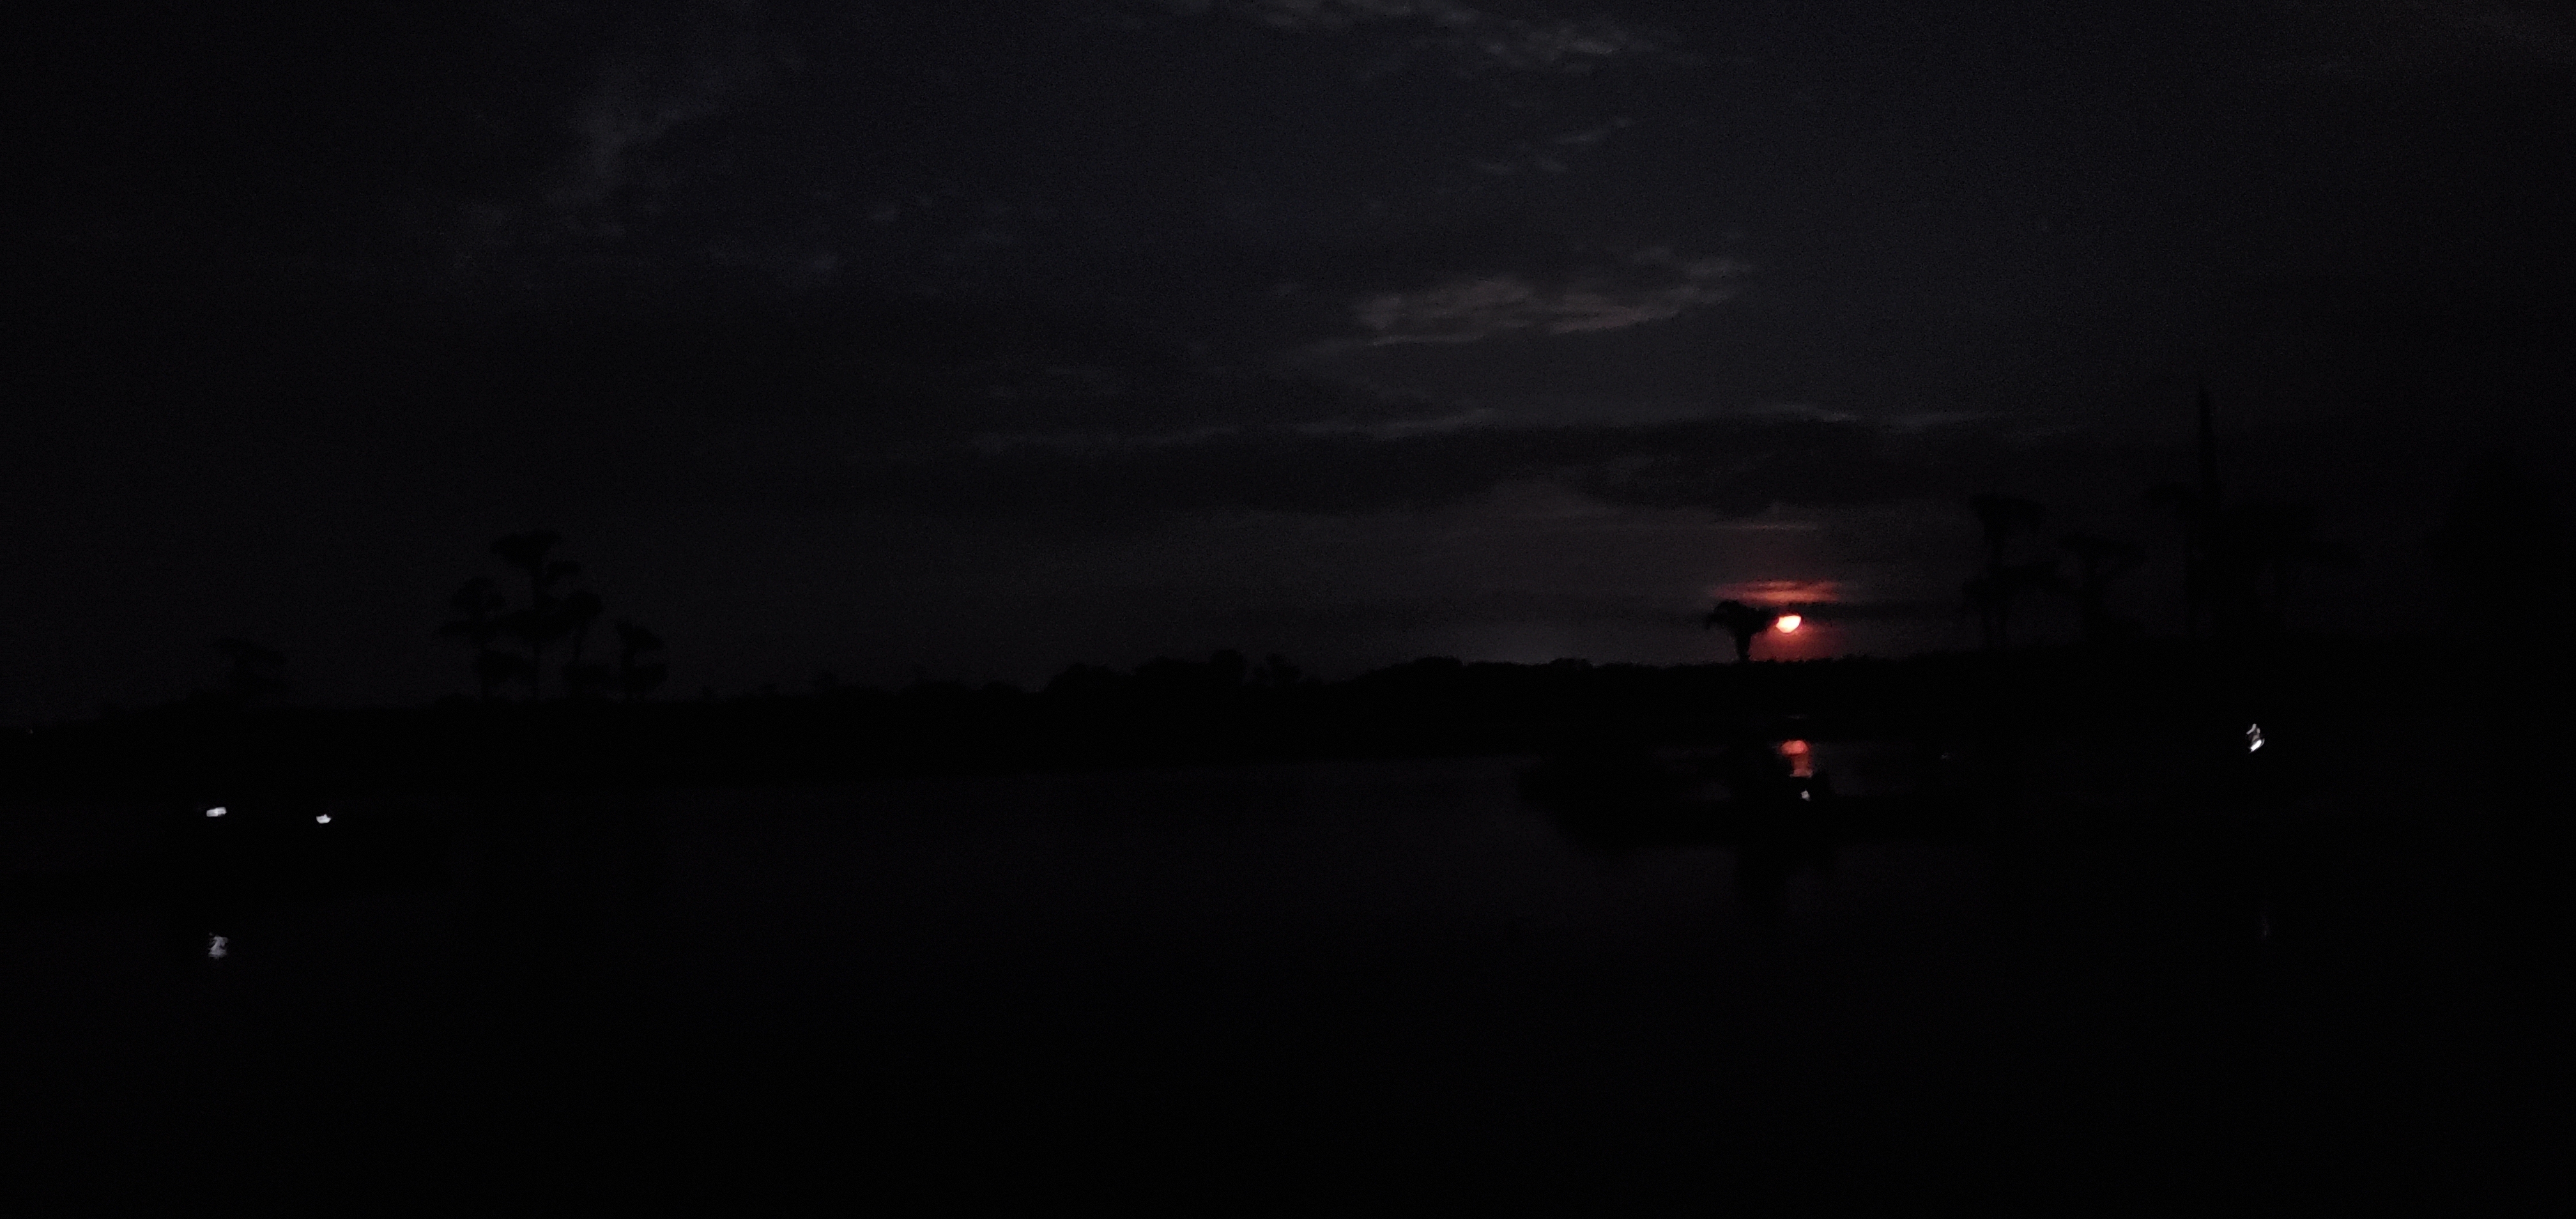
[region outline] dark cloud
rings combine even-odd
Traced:
[[[1353,302],[1353,316],[1369,332],[1369,344],[1472,342],[1498,334],[1527,330],[1553,335],[1613,330],[1674,318],[1689,310],[1728,299],[1743,265],[1722,257],[1679,259],[1665,249],[1649,249],[1557,284],[1537,283],[1510,272],[1447,280],[1410,291],[1379,292]]]
[[[1454,0],[1154,0],[1154,6],[1177,16],[1221,15],[1283,33],[1336,35],[1384,31],[1402,39],[1391,47],[1373,47],[1369,71],[1381,73],[1400,69],[1410,57],[1421,56],[1457,72],[1513,71],[1584,75],[1621,60],[1697,64],[1700,57],[1675,45],[1674,36],[1594,12],[1577,17],[1552,13],[1547,6],[1510,0],[1477,6]]]

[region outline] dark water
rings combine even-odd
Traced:
[[[1854,842],[1793,877],[1776,928],[1749,921],[1724,848],[1583,852],[1517,797],[1518,761],[1471,760],[903,783],[824,791],[684,793],[414,804],[459,828],[447,883],[308,895],[174,931],[149,905],[49,910],[13,919],[1,941],[13,1145],[44,1156],[12,1189],[71,1203],[192,1189],[284,1189],[366,1202],[513,1197],[707,1203],[820,1189],[851,1202],[923,1190],[951,1204],[1032,1191],[1272,1211],[1369,1200],[1579,1203],[1652,1210],[2000,1202],[2100,1214],[2286,1205],[2343,1190],[2385,1198],[2502,1198],[2516,1138],[2546,1130],[2495,1058],[2458,1047],[2536,1012],[2426,971],[2355,914],[2359,865],[2279,871],[2249,906],[2210,840],[2161,831],[1981,844]],[[16,853],[115,857],[141,840],[111,820],[18,815]],[[1868,751],[1818,745],[1814,764],[1858,776]]]

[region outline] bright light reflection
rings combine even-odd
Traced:
[[[2250,725],[2245,734],[2248,741],[2248,753],[2262,749],[2264,742],[2264,737],[2259,725]]]
[[[1775,629],[1783,633],[1792,633],[1800,629],[1803,622],[1802,616],[1797,614],[1785,614],[1778,617],[1774,625]]]
[[[207,817],[212,818],[225,816],[229,810],[224,806],[215,806],[206,809],[203,814]]]
[[[315,820],[317,824],[328,824],[333,820],[329,814],[316,815]]]
[[[228,954],[228,937],[217,935],[211,936],[207,952],[208,959],[217,960],[225,958]]]

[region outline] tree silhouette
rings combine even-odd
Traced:
[[[2045,508],[2037,502],[2026,498],[1996,494],[1980,494],[1970,497],[1969,504],[1979,522],[1988,554],[1989,569],[2004,566],[2008,543],[2017,533],[2037,531],[2044,518]]]
[[[490,577],[476,577],[464,583],[450,599],[450,610],[454,617],[438,629],[439,636],[465,643],[474,648],[473,666],[482,700],[489,702],[497,685],[517,677],[520,659],[495,647],[506,627],[507,601]]]
[[[1748,663],[1753,639],[1776,622],[1776,615],[1732,599],[1719,601],[1703,621],[1703,628],[1723,627],[1731,637],[1738,663]]]
[[[2194,482],[2168,482],[2149,489],[2145,497],[2148,503],[2168,509],[2183,531],[2185,614],[2184,635],[2197,638],[2205,624],[2216,630],[2219,617],[2217,579],[2219,536],[2223,530],[2224,497],[2218,469],[2211,394],[2204,384],[2197,391],[2197,476]]]
[[[617,668],[617,685],[627,701],[640,701],[663,682],[667,674],[667,665],[662,661],[663,641],[655,633],[630,621],[621,620],[614,624],[619,641]]]
[[[222,638],[211,645],[228,660],[229,666],[221,697],[235,707],[265,705],[283,697],[287,689],[285,675],[286,658],[281,652],[249,640],[237,638]]]
[[[1978,613],[1983,646],[1990,650],[2008,647],[2011,615],[2015,604],[2033,591],[2062,587],[2054,558],[2008,563],[2009,544],[2015,536],[2037,531],[2046,513],[2042,505],[2026,498],[1997,494],[1981,494],[1970,497],[1969,505],[1978,520],[1987,553],[1983,570],[1962,585],[1968,600]]]
[[[528,647],[526,675],[532,698],[541,698],[546,648],[570,631],[555,586],[580,574],[580,564],[548,558],[562,539],[549,529],[507,535],[493,542],[492,553],[525,576],[529,587],[529,604],[506,618],[507,629]]]
[[[1962,587],[1970,604],[1979,614],[1983,646],[1990,650],[2009,649],[2011,621],[2014,607],[2036,591],[2062,591],[2066,584],[2058,572],[2056,559],[2041,559],[1995,566],[1966,581]]]
[[[2086,642],[2099,646],[2136,633],[2136,624],[2114,613],[2107,604],[2110,585],[2142,563],[2143,551],[2126,541],[2081,533],[2068,533],[2059,539],[2060,545],[2073,553],[2076,564],[2075,589],[2082,632]]]
[[[2213,618],[2221,633],[2236,636],[2276,633],[2286,628],[2289,604],[2302,570],[2315,566],[2350,566],[2358,560],[2346,547],[2318,536],[2314,512],[2306,506],[2277,500],[2254,500],[2230,506],[2221,516],[2210,546]]]
[[[1271,653],[1251,674],[1249,680],[1255,685],[1272,688],[1285,689],[1297,686],[1302,676],[1302,670],[1279,653]]]
[[[563,670],[563,685],[568,696],[582,698],[604,693],[615,676],[609,665],[584,660],[585,645],[590,628],[601,613],[602,603],[599,597],[589,589],[576,589],[563,597],[557,609],[560,624],[570,638],[570,656]]]
[[[568,644],[569,653],[559,672],[563,691],[573,698],[592,698],[616,689],[637,698],[661,681],[661,666],[650,656],[660,648],[660,640],[630,623],[619,623],[620,651],[616,665],[592,659],[587,650],[591,631],[604,613],[602,598],[579,584],[583,566],[554,556],[563,539],[550,529],[509,534],[492,543],[490,551],[527,583],[528,600],[514,609],[492,579],[479,577],[465,583],[450,599],[451,618],[438,629],[441,636],[467,643],[475,649],[475,669],[483,698],[488,701],[498,685],[525,680],[532,700],[542,698],[547,657],[556,644]],[[498,646],[504,638],[519,642],[523,651]]]
[[[2146,502],[2169,510],[2182,533],[2184,596],[2184,636],[2196,637],[2214,621],[2212,576],[2214,541],[2219,531],[2217,499],[2202,488],[2189,483],[2171,482],[2152,487],[2146,494]]]
[[[2146,500],[2171,510],[2184,534],[2186,635],[2199,635],[2204,623],[2217,638],[2237,639],[2277,633],[2286,627],[2288,603],[2304,570],[2314,566],[2349,566],[2358,560],[2347,548],[2318,536],[2313,510],[2278,499],[2229,500],[2219,477],[2212,400],[2205,385],[2197,397],[2197,480],[2162,484],[2148,490]]]

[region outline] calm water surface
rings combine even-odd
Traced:
[[[2068,873],[1970,845],[1859,843],[1792,879],[1785,919],[1768,932],[1747,921],[1724,848],[1604,854],[1570,848],[1516,793],[1520,760],[1465,760],[909,782],[830,790],[664,793],[438,805],[461,829],[451,884],[314,899],[231,918],[218,960],[171,952],[172,930],[145,907],[63,911],[13,920],[0,941],[12,1045],[12,1121],[62,1147],[67,1181],[139,1155],[213,1155],[208,1171],[252,1176],[365,1164],[362,1189],[436,1193],[514,1166],[568,1188],[733,1191],[822,1173],[937,1177],[965,1190],[1029,1182],[1244,1202],[1343,1196],[1363,1182],[1520,1196],[1792,1202],[1945,1195],[2155,1205],[2193,1197],[2282,1137],[2261,1102],[2266,1009],[2220,943],[2087,914]],[[78,854],[80,833],[24,830],[19,844]],[[1858,775],[1858,754],[1819,742],[1812,763]]]

